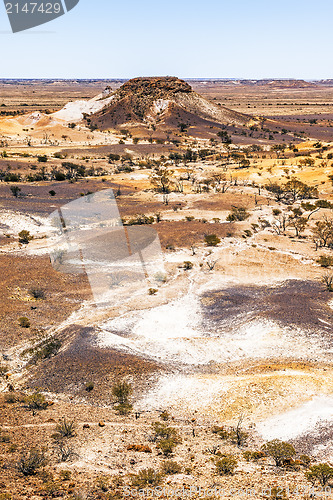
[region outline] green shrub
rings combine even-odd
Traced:
[[[157,442],[157,446],[165,456],[172,454],[175,446],[181,442],[181,440],[177,430],[173,427],[169,427],[165,424],[160,422],[156,422],[152,424],[152,428],[154,433],[153,436],[153,440]]]
[[[129,398],[132,392],[132,385],[125,380],[124,380],[117,382],[113,385],[112,390],[112,394],[116,400],[117,404],[124,404],[129,402]]]
[[[250,215],[244,207],[232,207],[231,211],[227,218],[227,221],[232,222],[243,221],[247,219]]]
[[[118,403],[114,405],[114,407],[116,411],[119,415],[127,415],[132,411],[133,405],[128,402],[124,403]]]
[[[252,451],[254,452],[249,451],[245,451],[243,454],[244,459],[247,461],[252,461],[250,460],[256,461],[266,456],[266,454],[262,451]]]
[[[57,354],[61,347],[62,343],[59,339],[55,338],[50,338],[41,342],[34,347],[27,350],[23,352],[23,355],[27,354],[32,356],[31,361],[35,363],[38,361],[45,359],[48,359]]]
[[[28,244],[33,238],[32,234],[31,236],[30,233],[30,232],[26,230],[23,230],[18,233],[19,238],[19,242],[24,244]]]
[[[316,262],[322,267],[327,268],[333,266],[333,257],[331,256],[325,256],[323,255],[319,257]]]
[[[157,448],[162,452],[164,456],[168,456],[172,454],[177,443],[172,439],[170,438],[166,439],[163,439],[159,440],[157,444]]]
[[[227,455],[221,458],[217,458],[214,460],[214,464],[216,468],[216,472],[220,475],[232,475],[238,463],[237,459],[232,455]]]
[[[214,426],[212,430],[213,434],[217,434],[220,438],[226,440],[231,438],[232,434],[232,432],[224,427],[222,426]]]
[[[33,394],[26,396],[25,401],[25,403],[28,409],[33,410],[43,410],[47,408],[48,407],[48,403],[46,400],[44,395],[38,392],[33,393]]]
[[[18,321],[20,326],[23,328],[30,328],[31,324],[29,319],[25,317],[20,317]]]
[[[221,239],[215,234],[209,234],[204,237],[206,245],[209,246],[217,246],[221,241]]]

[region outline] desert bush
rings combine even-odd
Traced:
[[[170,417],[170,416],[167,410],[164,410],[160,415],[160,419],[164,421],[168,421]]]
[[[127,446],[127,450],[130,451],[141,452],[148,453],[152,453],[152,452],[151,448],[147,445],[141,445],[143,444],[138,445],[136,444],[132,444]]]
[[[162,470],[163,474],[168,475],[176,474],[180,473],[182,469],[180,465],[175,461],[170,460],[166,460],[162,465]]]
[[[220,438],[226,440],[231,438],[232,436],[232,432],[224,427],[222,426],[214,426],[212,429],[213,434],[217,434]]]
[[[104,492],[107,492],[110,488],[111,484],[110,477],[105,475],[101,475],[103,476],[98,476],[96,479],[95,484],[97,488],[98,489]]]
[[[333,264],[333,257],[331,256],[325,256],[323,255],[319,257],[316,262],[322,267],[327,268],[332,266]]]
[[[175,428],[171,427],[169,427],[165,424],[160,422],[156,422],[152,423],[152,428],[154,435],[154,439],[155,441],[159,439],[170,439],[179,440],[179,437],[178,432]]]
[[[159,485],[162,479],[162,474],[159,472],[151,468],[146,468],[148,469],[143,469],[136,474],[132,475],[131,480],[132,486],[139,488],[142,488],[146,486],[154,486]]]
[[[331,274],[325,274],[322,279],[322,282],[325,284],[327,291],[332,292],[333,292],[333,275]]]
[[[57,354],[61,347],[62,343],[59,339],[52,337],[41,342],[34,347],[24,351],[23,355],[27,354],[32,356],[31,361],[35,363],[38,361],[45,359],[48,359]]]
[[[209,235],[205,235],[204,239],[207,246],[217,246],[221,241],[221,239],[215,234],[207,234]]]
[[[9,443],[10,441],[10,436],[6,434],[3,434],[1,428],[0,431],[0,442],[3,443]]]
[[[44,300],[46,297],[45,291],[43,289],[36,287],[36,288],[34,287],[29,290],[29,294],[32,295],[30,296],[37,300]]]
[[[37,471],[47,463],[47,461],[44,449],[32,448],[31,450],[23,452],[19,460],[17,465],[18,469],[24,476],[28,476],[36,474]]]
[[[54,436],[56,439],[56,437],[63,438],[69,438],[74,437],[75,434],[76,424],[74,420],[68,421],[65,417],[61,420],[60,420],[55,429],[56,433]]]
[[[221,458],[216,458],[214,461],[214,466],[215,464],[217,474],[222,475],[232,475],[238,463],[237,459],[232,455],[227,455]]]
[[[122,381],[116,382],[112,388],[112,394],[115,399],[115,404],[114,408],[119,414],[124,415],[128,414],[132,409],[132,405],[130,402],[129,398],[132,392],[132,385],[125,380],[120,380]]]
[[[191,270],[193,267],[193,263],[190,261],[184,261],[183,265],[183,269],[186,270]]]
[[[312,460],[310,456],[303,454],[299,456],[299,460],[306,466],[307,466],[311,463],[311,459]]]
[[[71,479],[72,473],[70,470],[62,470],[60,473],[60,479],[64,481],[69,481]]]
[[[127,403],[118,403],[114,405],[114,407],[116,411],[119,415],[128,415],[132,410],[133,406],[129,402]]]
[[[276,439],[273,440],[266,443],[262,446],[261,450],[269,456],[272,457],[275,462],[276,466],[282,467],[285,460],[293,458],[296,454],[294,447],[290,443],[286,442]]]
[[[13,392],[7,392],[9,393],[5,393],[4,398],[5,403],[9,404],[13,404],[17,403],[20,399],[19,395],[17,393]]]
[[[23,328],[30,328],[31,324],[30,325],[30,320],[28,318],[24,317],[20,317],[18,321],[20,326]]]
[[[121,380],[121,381],[115,383],[112,388],[112,394],[116,400],[117,403],[122,404],[127,403],[132,392],[132,385],[125,380]]]
[[[130,226],[137,225],[150,225],[154,223],[156,221],[155,220],[154,216],[147,216],[143,214],[141,215],[137,215],[133,218],[127,220],[123,220],[124,225]]]
[[[262,451],[253,451],[253,452],[248,450],[243,453],[243,456],[246,461],[252,461],[250,460],[256,461],[260,459],[265,457],[267,455]]]
[[[59,438],[60,434],[57,434],[57,438],[54,450],[56,454],[57,458],[59,462],[66,462],[71,460],[78,456],[76,452],[75,451],[74,447],[67,443],[62,439]]]
[[[328,481],[333,478],[333,469],[329,464],[325,463],[321,463],[316,465],[311,466],[309,470],[305,474],[306,479],[312,483],[314,485],[317,481],[323,487],[327,485]]]
[[[163,439],[159,440],[157,444],[157,448],[162,452],[164,456],[168,456],[172,454],[174,450],[175,447],[178,443],[171,438],[167,438],[169,439]]]
[[[18,233],[19,238],[19,242],[24,244],[28,244],[33,238],[33,237],[30,233],[30,232],[26,230],[23,230]]]
[[[152,424],[153,434],[153,441],[157,442],[157,446],[165,456],[172,454],[175,446],[181,442],[181,440],[177,430],[175,428],[169,427],[165,424],[160,422],[156,422]]]
[[[227,221],[232,222],[243,221],[247,219],[250,215],[244,207],[232,207],[231,211],[228,216],[227,219]]]
[[[94,388],[94,383],[92,382],[88,382],[85,387],[85,389],[87,392],[91,392]]]
[[[33,394],[26,396],[25,401],[26,407],[30,410],[43,410],[47,408],[48,404],[44,395],[38,392],[33,393]]]
[[[1,364],[0,365],[0,377],[2,377],[6,375],[8,373],[9,369],[7,365]]]
[[[21,192],[21,188],[20,188],[17,186],[11,186],[10,189],[12,193],[15,198],[18,198]]]

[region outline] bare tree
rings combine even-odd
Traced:
[[[215,267],[218,262],[218,258],[217,260],[213,260],[209,259],[206,261],[207,267],[208,265],[209,271],[215,270],[214,269]]]

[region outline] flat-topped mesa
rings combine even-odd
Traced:
[[[184,81],[175,77],[140,77],[129,80],[125,83],[116,91],[116,94],[120,99],[134,94],[138,96],[148,96],[152,99],[156,99],[167,98],[178,93],[191,93],[192,89],[190,85]]]

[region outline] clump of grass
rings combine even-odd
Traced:
[[[75,435],[76,424],[74,420],[69,421],[64,417],[57,425],[55,430],[56,432],[53,436],[55,439],[68,438],[74,437]]]
[[[34,392],[33,394],[26,396],[25,401],[25,403],[28,409],[33,411],[46,409],[48,407],[48,403],[46,400],[45,396],[39,392]]]
[[[42,288],[34,287],[29,290],[29,295],[30,293],[31,297],[37,300],[44,300],[46,297],[45,291]]]
[[[35,475],[38,470],[45,465],[46,465],[47,461],[45,453],[45,449],[33,448],[28,451],[24,451],[21,456],[19,460],[17,465],[18,469],[24,476],[28,476]]]
[[[132,475],[131,480],[132,486],[138,488],[142,488],[148,486],[156,486],[161,483],[162,478],[162,474],[159,472],[151,468],[146,468],[148,469],[143,469],[136,474]]]
[[[180,473],[182,469],[180,465],[175,461],[171,460],[167,460],[163,463],[162,467],[162,471],[165,475],[169,475],[176,474]]]

